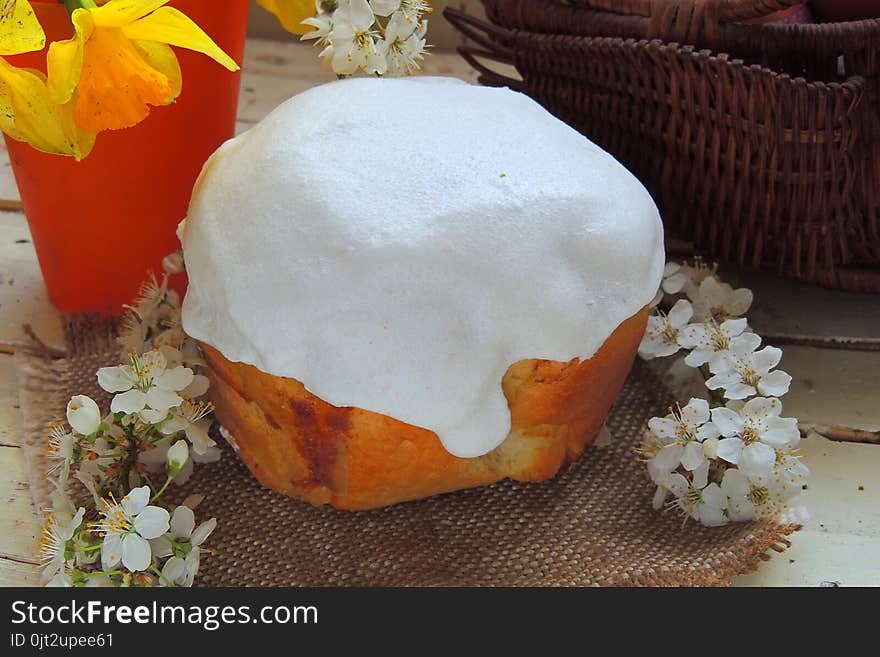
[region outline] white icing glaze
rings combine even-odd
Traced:
[[[653,299],[663,268],[662,228],[656,208],[643,186],[609,155],[523,95],[508,90],[473,86],[445,79],[414,79],[354,79],[322,85],[288,100],[255,127],[221,147],[207,163],[195,191],[182,237],[190,282],[183,309],[184,329],[192,336],[216,347],[230,360],[246,362],[270,374],[297,378],[313,393],[336,406],[360,406],[435,431],[450,453],[467,458],[483,455],[503,442],[510,428],[510,414],[500,384],[508,365],[525,358],[560,360],[591,357],[616,327]]]

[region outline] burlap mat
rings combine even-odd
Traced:
[[[674,397],[648,367],[637,363],[606,425],[615,438],[610,446],[590,449],[581,461],[551,481],[539,484],[508,482],[373,511],[352,513],[326,508],[318,509],[262,488],[227,447],[220,463],[198,466],[185,491],[207,496],[196,512],[199,518],[218,517],[219,525],[207,543],[216,553],[203,556],[198,586],[356,585],[361,586],[457,585],[538,586],[593,585],[728,585],[731,577],[753,571],[770,549],[781,551],[790,544],[786,536],[799,527],[769,523],[732,524],[711,530],[691,521],[684,528],[678,515],[651,509],[653,487],[631,450],[648,418],[663,412]],[[46,483],[38,476],[48,422],[63,417],[67,400],[74,394],[89,394],[106,409],[109,399],[95,384],[95,369],[115,360],[112,325],[80,319],[67,321],[68,356],[62,359],[16,354],[25,435],[24,447],[32,473],[33,492],[38,509],[48,506]]]

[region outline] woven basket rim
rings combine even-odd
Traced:
[[[861,37],[867,41],[876,35],[880,36],[880,17],[876,17],[850,21],[799,23],[768,22],[764,23],[728,22],[724,24],[725,29],[748,31],[765,38],[782,38],[795,36],[811,38],[819,43],[808,46],[824,45],[831,49],[839,47],[842,41],[851,47],[854,39]],[[577,13],[589,15],[609,15],[636,21],[648,21],[650,16],[634,13],[624,13],[587,7],[567,0],[528,0],[526,2],[564,8]],[[519,0],[480,0],[484,6],[491,5],[498,7],[511,4]],[[533,33],[552,36],[557,34],[552,32],[537,32]],[[665,42],[674,43],[670,40],[659,39]],[[652,38],[636,36],[637,39]],[[565,35],[569,36],[588,36],[586,35]],[[515,29],[508,26],[502,29]]]
[[[803,76],[793,76],[786,72],[781,72],[760,64],[747,64],[742,58],[730,57],[727,53],[714,51],[710,49],[658,39],[648,39],[629,37],[584,36],[540,33],[521,29],[501,28],[513,37],[521,36],[547,39],[553,41],[571,41],[588,45],[593,43],[618,47],[654,47],[663,53],[672,52],[680,52],[691,57],[721,62],[734,68],[742,68],[768,75],[781,81],[786,81],[796,85],[803,84],[810,87],[834,89],[843,88],[851,89],[855,94],[866,89],[867,82],[864,76],[852,75],[841,81],[827,81],[807,78]]]
[[[873,23],[880,29],[880,17],[843,21],[833,21],[802,23],[767,22],[759,23],[752,23],[740,21],[725,22],[726,25],[739,25],[757,30],[780,31],[814,31],[821,32],[839,29],[853,29]],[[611,14],[623,17],[646,19],[651,16],[642,14],[620,11],[613,11],[589,7],[572,0],[528,0],[531,2],[565,6],[577,11]],[[488,2],[502,3],[506,0],[480,0],[484,5]]]

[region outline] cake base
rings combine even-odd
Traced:
[[[383,415],[353,407],[335,407],[312,394],[296,379],[269,375],[248,364],[231,362],[209,345],[201,344],[211,382],[210,392],[218,418],[230,433],[239,456],[262,485],[316,505],[329,504],[337,508],[353,510],[368,509],[496,482],[507,477],[522,481],[542,481],[556,474],[562,467],[576,460],[597,436],[631,368],[647,322],[647,307],[621,324],[591,359],[562,362],[530,359],[511,364],[501,383],[511,411],[512,428],[502,445],[478,458],[457,458],[445,450],[435,433]]]

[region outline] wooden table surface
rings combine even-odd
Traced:
[[[756,303],[750,318],[758,333],[776,336],[785,353],[781,366],[796,378],[786,401],[786,414],[821,428],[833,426],[861,430],[864,443],[840,442],[813,435],[803,442],[813,476],[802,500],[811,514],[803,530],[793,536],[793,548],[781,554],[774,554],[756,573],[736,579],[737,585],[818,585],[824,582],[838,582],[842,585],[880,585],[880,443],[880,351],[868,349],[880,341],[880,297],[852,295],[809,287],[752,274],[743,274],[743,283],[755,291]],[[35,555],[40,523],[31,500],[20,443],[21,425],[15,376],[10,353],[0,353],[0,585],[36,585]],[[47,299],[24,215],[18,211],[0,211],[0,343],[26,342],[22,325],[29,322],[42,340],[61,347],[59,316]],[[244,130],[289,96],[331,78],[315,60],[315,52],[302,44],[251,40],[246,51],[238,127]],[[472,71],[454,54],[435,53],[428,59],[427,72],[476,80]],[[5,148],[0,148],[0,204],[14,207],[18,195]],[[851,338],[862,343],[862,350],[838,350],[812,346],[790,346],[786,342],[805,342],[812,344]]]

